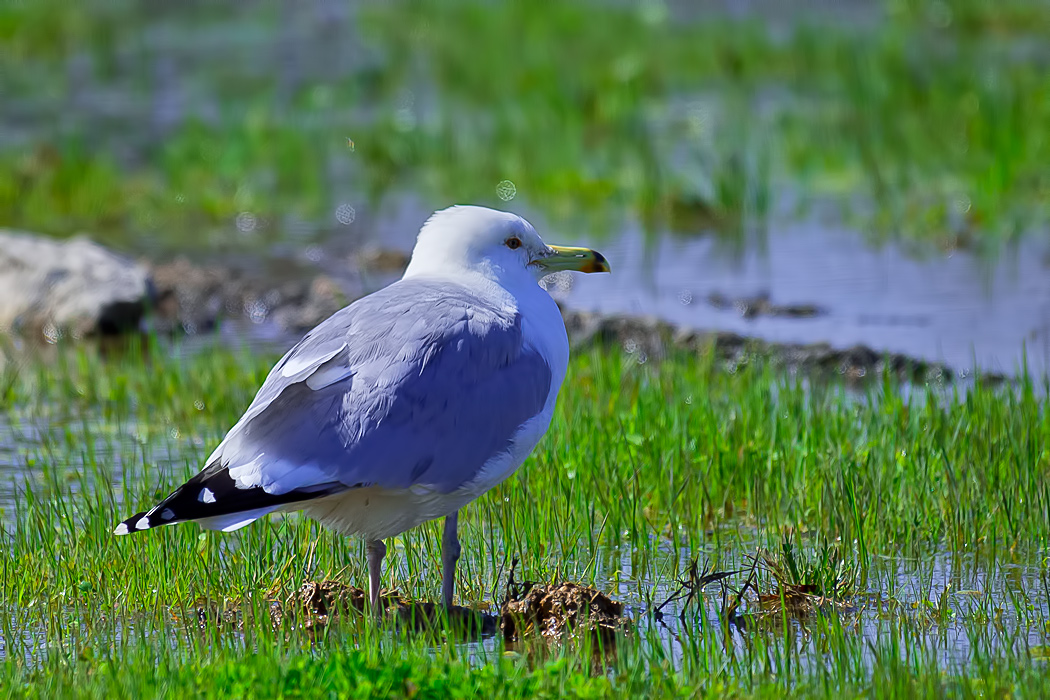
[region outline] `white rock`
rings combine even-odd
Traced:
[[[45,333],[49,338],[54,334],[71,334],[76,337],[97,333],[111,333],[138,328],[153,288],[147,269],[134,261],[114,253],[83,237],[59,240],[16,231],[0,230],[0,332]]]

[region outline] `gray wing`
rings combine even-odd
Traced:
[[[551,388],[551,369],[535,349],[523,347],[520,315],[505,312],[459,285],[406,279],[354,303],[315,328],[273,368],[242,420],[229,433],[210,461],[209,468],[225,467],[238,489],[261,488],[270,495],[302,490],[373,485],[394,489],[424,484],[447,493],[472,480],[487,461],[507,448],[519,427],[542,410]]]

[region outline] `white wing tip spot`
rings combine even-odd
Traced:
[[[116,535],[125,535],[130,533],[128,527],[125,523],[121,523],[114,529],[113,534]]]
[[[198,498],[199,501],[208,504],[217,502],[214,494],[209,488],[205,487],[200,492]]]
[[[150,528],[150,523],[149,516],[143,516],[135,525],[135,530],[145,530]]]

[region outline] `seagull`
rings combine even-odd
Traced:
[[[153,507],[120,522],[113,534],[122,535],[193,520],[206,529],[231,532],[273,512],[300,511],[336,532],[365,539],[369,575],[369,601],[377,614],[385,540],[433,519],[445,517],[442,541],[442,592],[445,608],[452,607],[456,564],[461,552],[458,536],[458,511],[515,473],[548,429],[570,356],[566,330],[558,307],[538,281],[557,271],[610,272],[608,261],[596,250],[546,245],[529,222],[516,214],[475,206],[455,206],[436,212],[422,225],[404,278],[345,307],[310,331],[273,367],[249,407],[209,457],[202,470]]]

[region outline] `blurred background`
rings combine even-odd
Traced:
[[[63,240],[79,234],[141,262],[153,275],[153,303],[176,329],[196,333],[218,326],[233,337],[283,342],[354,298],[398,277],[419,227],[432,210],[460,202],[514,210],[530,219],[548,242],[593,245],[611,259],[614,275],[548,281],[564,308],[604,316],[655,317],[680,329],[759,339],[772,347],[895,354],[942,366],[955,374],[1045,372],[1050,359],[1050,64],[1050,3],[1039,0],[695,0],[625,2],[240,0],[226,2],[139,0],[7,0],[0,9],[0,227]]]

